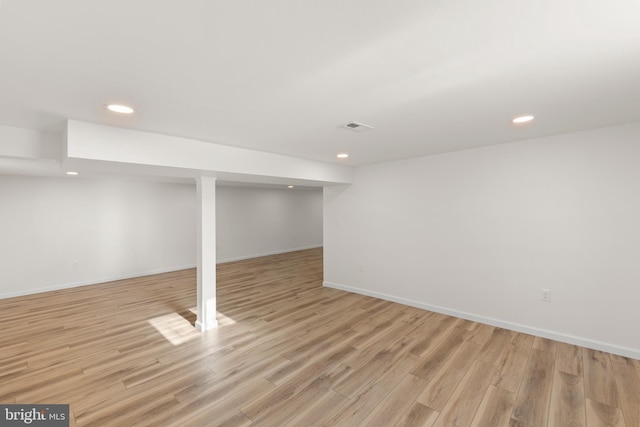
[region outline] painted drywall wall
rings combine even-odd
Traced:
[[[137,181],[9,176],[0,176],[0,298],[15,296],[154,273],[194,267],[196,260],[196,185]],[[218,262],[322,246],[322,192],[318,190],[298,190],[220,186],[216,190],[217,214]]]
[[[219,185],[216,192],[217,205],[216,210],[217,250],[218,262],[223,262],[322,246],[322,233],[323,195],[321,189],[287,189],[239,187]]]
[[[325,285],[363,293],[509,328],[639,358],[640,289],[640,123],[613,127],[358,168],[353,185],[325,188],[324,209]],[[550,289],[551,302],[540,301],[540,289]]]
[[[0,296],[5,297],[152,273],[191,267],[195,265],[195,185],[124,181],[2,176],[0,180],[0,237]]]

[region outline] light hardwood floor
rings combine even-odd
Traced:
[[[195,271],[189,270],[16,298],[0,300],[0,403],[69,403],[72,426],[211,426],[215,425],[306,426],[317,425],[370,426],[476,426],[499,427],[640,426],[640,361],[535,337],[359,295],[322,287],[322,250],[316,249],[219,265],[218,290],[219,328],[202,334],[194,331]]]

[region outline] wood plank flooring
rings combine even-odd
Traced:
[[[218,267],[218,329],[201,334],[194,330],[195,270],[188,270],[22,297],[0,300],[0,403],[69,403],[72,425],[79,426],[444,426],[529,427],[610,426],[640,427],[640,361],[510,331],[376,299],[322,287],[322,250],[316,249],[224,264]]]

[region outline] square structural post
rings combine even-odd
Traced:
[[[196,179],[197,189],[197,311],[196,327],[200,332],[217,327],[216,312],[216,177],[200,177]]]

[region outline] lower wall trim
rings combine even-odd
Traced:
[[[0,299],[4,299],[34,294],[97,284],[133,278],[182,270],[196,268],[197,264],[190,264],[188,265],[178,266],[159,269],[123,275],[119,275],[99,278],[90,280],[60,284],[26,290],[9,292],[0,294]],[[254,258],[265,256],[274,255],[322,247],[322,245],[315,245],[303,247],[286,249],[265,253],[255,254],[232,258],[222,259],[217,260],[217,264]]]
[[[309,246],[294,248],[285,249],[274,251],[267,252],[241,256],[237,257],[233,257],[220,259],[217,260],[217,264],[219,264],[249,259],[261,257],[266,256],[275,255],[298,251],[319,248],[323,245],[312,245],[314,246]]]
[[[640,350],[620,346],[575,336],[537,328],[493,318],[473,314],[424,303],[417,301],[386,294],[339,284],[330,282],[324,281],[322,286],[376,298],[435,312],[481,323],[545,338],[567,343],[636,359],[640,359]]]
[[[0,299],[10,298],[34,294],[78,287],[92,285],[133,278],[156,274],[166,273],[170,272],[195,268],[196,264],[191,264],[189,265],[177,266],[123,275],[112,276],[84,281],[74,282],[61,284],[39,288],[32,289],[21,291],[17,291],[0,294]]]

